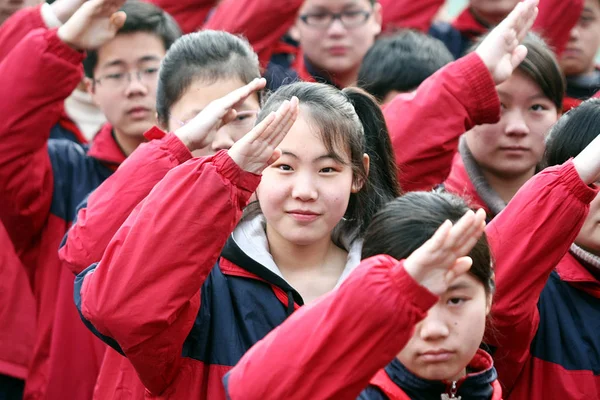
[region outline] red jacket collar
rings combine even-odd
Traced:
[[[445,189],[449,192],[460,196],[464,198],[472,208],[483,208],[488,216],[492,216],[488,207],[478,194],[466,170],[462,158],[458,152],[454,155],[451,171],[444,184]]]
[[[384,369],[381,369],[371,378],[370,385],[375,386],[387,395],[390,400],[409,400],[409,398],[402,389],[397,386],[389,376]],[[474,372],[471,373],[462,378],[458,383],[459,387],[462,382],[468,378],[490,369],[493,367],[493,362],[492,358],[488,353],[479,348],[469,366]],[[493,394],[491,400],[502,400],[502,391],[500,383],[496,380],[492,383],[493,389]]]
[[[462,13],[458,15],[456,19],[452,22],[452,26],[456,29],[462,34],[472,39],[480,36],[488,32],[490,27],[485,25],[472,14],[470,8],[466,8]]]
[[[88,155],[110,166],[117,167],[124,161],[126,157],[113,136],[111,124],[106,123],[100,130],[93,139]]]
[[[571,253],[567,253],[556,267],[556,271],[561,279],[562,280],[579,289],[597,298],[600,298],[600,283],[597,278],[592,275]]]

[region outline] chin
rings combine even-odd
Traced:
[[[441,364],[422,368],[420,371],[416,372],[413,371],[413,373],[421,378],[428,380],[435,381],[453,381],[461,372],[465,368],[458,368],[454,365]]]

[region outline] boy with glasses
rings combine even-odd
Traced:
[[[60,241],[74,219],[76,206],[119,166],[121,162],[144,140],[143,133],[155,124],[156,72],[168,48],[180,35],[179,28],[171,17],[153,5],[134,1],[123,4],[124,0],[92,0],[84,3],[71,19],[57,30],[41,30],[32,32],[15,47],[1,63],[0,109],[4,117],[0,124],[0,219],[7,231],[21,260],[30,273],[37,306],[38,329],[33,359],[25,389],[25,397],[49,399],[91,399],[105,347],[82,324],[72,301],[74,275],[59,262],[57,251]],[[65,100],[81,80],[81,63],[84,56],[83,50],[88,50],[88,56],[84,63],[90,93],[109,121],[96,136],[90,146],[82,146],[70,141],[49,139],[50,130],[59,118]],[[95,16],[117,10],[121,5],[124,12],[111,21],[109,33],[92,24]]]

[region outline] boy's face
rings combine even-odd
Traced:
[[[470,7],[481,17],[489,23],[496,24],[505,18],[512,10],[520,0],[470,0]]]
[[[145,32],[137,32],[118,35],[113,39],[97,50],[98,58],[96,67],[94,71],[94,83],[89,86],[94,101],[99,107],[115,130],[117,134],[132,137],[140,137],[147,130],[156,124],[156,93],[159,67],[162,59],[166,55],[166,50],[162,41],[158,36]]]
[[[560,63],[564,73],[568,76],[581,75],[593,72],[595,68],[595,58],[600,46],[600,0],[586,0],[584,4],[584,8],[579,20],[576,25],[571,31],[569,41],[565,50],[561,56]]]
[[[302,48],[307,57],[315,66],[335,74],[343,75],[349,73],[357,73],[364,56],[381,30],[381,7],[377,2],[374,7],[369,0],[306,0],[300,10],[296,26]],[[342,14],[346,24],[336,19],[327,24],[333,14]],[[301,17],[308,18],[305,22]]]

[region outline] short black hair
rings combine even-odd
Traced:
[[[116,35],[139,32],[146,32],[155,35],[160,38],[163,42],[166,51],[171,47],[171,46],[182,34],[178,25],[174,19],[167,13],[160,8],[152,4],[135,0],[128,0],[120,10],[125,12],[127,16],[124,25],[117,33]],[[94,78],[94,70],[97,66],[98,58],[97,50],[89,50],[83,63],[85,75],[90,78]]]
[[[375,215],[366,231],[361,255],[363,259],[381,254],[389,255],[398,260],[405,259],[432,237],[439,227],[447,220],[456,223],[469,209],[464,199],[452,194],[440,191],[432,192],[411,192],[390,202]],[[495,290],[494,276],[492,264],[493,260],[485,232],[483,233],[469,253],[473,261],[469,273],[482,283],[487,294],[492,294]]]
[[[445,65],[455,60],[452,55],[441,41],[422,33],[410,30],[404,30],[391,35],[382,37],[375,42],[363,59],[358,76],[358,85],[381,101],[392,91],[403,92],[411,91],[418,87],[423,81]]]
[[[544,166],[550,166],[562,164],[571,158],[576,156],[592,142],[599,135],[598,128],[600,125],[600,99],[589,99],[566,113],[557,121],[550,131],[547,140],[544,161]]]
[[[159,122],[166,127],[171,107],[179,100],[194,81],[199,80],[210,84],[220,79],[237,78],[244,84],[250,83],[253,79],[260,78],[260,73],[258,57],[247,40],[224,31],[205,30],[185,35],[178,39],[168,52],[161,64],[157,92],[157,113]]]

